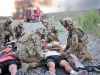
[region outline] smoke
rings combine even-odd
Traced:
[[[13,13],[13,17],[18,17],[22,16],[23,18],[23,15],[25,7],[36,7],[34,6],[40,7],[41,10],[45,13],[61,12],[68,11],[72,11],[83,10],[91,8],[100,8],[100,0],[15,0],[14,4],[15,2],[15,7],[16,11],[17,12]]]
[[[100,8],[100,0],[56,0],[56,4],[57,3],[55,7],[55,3],[52,7],[54,9],[55,9],[57,10],[53,12],[57,12],[70,11],[75,11],[88,9],[93,8]]]
[[[70,3],[72,5],[73,5],[72,11],[73,10],[83,10],[95,8],[100,8],[100,0],[74,0],[74,1]]]
[[[25,8],[28,7],[49,7],[51,4],[52,6],[53,0],[16,0],[14,1],[15,7],[16,12],[13,13],[13,18],[16,18],[23,17]]]

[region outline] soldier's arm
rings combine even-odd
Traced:
[[[11,31],[12,39],[15,39],[15,35],[13,29],[11,27]]]
[[[72,36],[72,40],[71,41],[72,43],[67,51],[67,52],[71,53],[72,52],[73,54],[74,49],[75,51],[78,45],[78,36],[79,35],[75,34],[73,35]]]

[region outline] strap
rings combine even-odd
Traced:
[[[80,36],[78,33],[75,29],[77,29],[81,31],[84,36],[85,32],[83,33],[84,32],[80,29],[76,28],[74,28],[74,31],[78,34],[78,37],[81,37]],[[79,39],[79,42],[83,42],[80,40],[80,38]]]

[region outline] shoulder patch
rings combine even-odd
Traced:
[[[75,36],[73,39],[73,42],[77,41],[76,40]]]

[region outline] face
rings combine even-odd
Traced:
[[[41,32],[36,32],[39,36],[41,39],[41,40],[44,39],[45,39],[45,38],[44,34],[40,33]]]
[[[6,21],[6,26],[9,26],[10,25],[9,22]]]
[[[68,28],[69,29],[67,25],[65,25],[64,27],[68,32]]]
[[[24,31],[23,30],[23,28],[19,28],[20,32]]]
[[[46,28],[48,24],[48,22],[45,22],[43,24]]]

